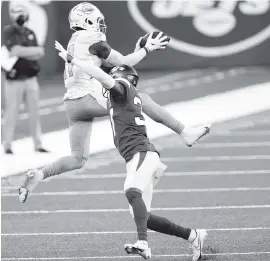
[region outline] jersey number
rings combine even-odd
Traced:
[[[140,126],[145,126],[145,120],[140,118],[141,117],[135,117],[135,123]],[[141,115],[142,113],[142,103],[140,98],[136,97],[134,97],[134,104],[138,106],[141,106]]]
[[[113,132],[113,136],[117,135],[116,134],[115,130],[115,126],[113,118],[114,111],[112,107],[110,110],[110,119]],[[135,117],[135,123],[139,126],[145,126],[145,120],[140,118],[141,117]],[[140,106],[142,105],[142,103],[140,99],[141,98],[135,97],[134,98],[134,104]],[[141,114],[142,112],[142,106],[141,108]]]
[[[73,64],[71,63],[66,63],[65,68],[65,79],[66,79],[73,76]],[[67,50],[68,52],[72,57],[74,54],[74,44],[72,44],[70,45],[69,46]]]

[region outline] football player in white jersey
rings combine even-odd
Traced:
[[[107,107],[107,99],[103,96],[101,83],[84,72],[78,67],[66,62],[64,75],[67,91],[64,97],[64,105],[69,124],[71,155],[62,158],[46,166],[39,170],[34,169],[27,172],[25,180],[19,190],[19,199],[23,204],[26,200],[28,195],[41,180],[55,175],[82,168],[85,164],[89,155],[89,149],[90,137],[93,119],[96,117],[101,117],[109,115]],[[141,49],[139,45],[140,39],[138,41],[134,52],[128,55],[124,56],[110,47],[106,40],[106,27],[103,15],[97,7],[89,3],[80,3],[70,10],[69,21],[71,29],[75,30],[68,44],[67,50],[73,56],[82,61],[86,61],[99,67],[103,64],[115,66],[126,64],[131,66],[135,65],[139,62],[150,52],[157,50],[165,49],[168,42],[164,41],[165,37],[160,34],[155,38],[150,35],[144,47]],[[143,109],[146,114],[155,121],[160,122],[182,136],[187,146],[191,146],[197,142],[202,136],[209,132],[209,128],[205,128],[205,126],[191,127],[186,127],[180,122],[175,119],[163,108],[157,104],[147,95],[141,93],[140,95],[144,105]],[[157,115],[156,111],[163,111]]]

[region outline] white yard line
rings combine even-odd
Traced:
[[[126,256],[98,256],[70,257],[39,257],[17,258],[1,258],[1,260],[5,261],[9,261],[16,260],[14,261],[42,260],[82,260],[111,259],[131,259],[135,258],[142,259],[140,258],[142,257],[138,256],[124,255]],[[262,252],[240,252],[210,253],[206,253],[202,255],[205,256],[214,256],[212,257],[219,256],[236,256],[265,255],[269,255],[270,253],[270,252],[265,251],[267,252],[260,251]],[[166,255],[154,255],[151,257],[162,258],[183,257],[192,257],[192,255],[190,254],[170,254]]]
[[[270,169],[266,169],[264,170],[239,170],[233,171],[235,170],[229,171],[225,170],[213,171],[209,170],[209,171],[179,172],[165,172],[164,176],[173,177],[195,176],[221,176],[248,175],[269,175],[270,173]],[[126,173],[106,174],[80,174],[76,173],[76,174],[71,173],[73,174],[62,175],[53,177],[54,181],[56,179],[109,179],[124,178],[126,177]],[[82,171],[83,173],[87,170],[83,169]]]
[[[211,135],[223,136],[238,137],[249,137],[266,136],[270,136],[270,131],[264,130],[244,130],[242,131],[238,130],[240,131],[236,131],[218,132],[212,132]],[[269,124],[269,128],[270,130],[270,126]]]
[[[0,235],[3,236],[13,236],[17,237],[22,236],[63,236],[82,235],[101,235],[120,234],[135,234],[138,232],[134,231],[87,231],[83,232],[48,232],[28,233],[5,233]],[[270,230],[270,227],[250,227],[248,228],[206,228],[207,231],[249,231],[266,230]],[[155,231],[149,230],[148,233],[156,233]]]
[[[236,192],[257,191],[270,191],[270,187],[237,187],[235,188],[209,188],[187,189],[155,189],[154,192],[155,194],[168,193],[201,193],[222,192]],[[31,193],[31,197],[36,196],[72,196],[93,195],[107,195],[120,194],[124,194],[123,190],[94,190],[89,191],[69,191],[41,192]],[[4,197],[17,197],[19,193],[2,193],[1,196]]]
[[[11,215],[36,214],[40,215],[45,214],[57,214],[66,213],[64,214],[71,213],[100,213],[121,212],[129,212],[129,209],[122,209],[118,208],[120,209],[72,209],[60,210],[62,209],[56,210],[40,210],[18,211],[2,211],[1,214],[4,215]],[[157,208],[152,208],[153,211],[187,211],[208,210],[218,210],[239,209],[266,209],[270,208],[270,205],[241,205],[237,206],[220,206],[198,207],[179,207]]]
[[[243,161],[250,160],[268,160],[270,159],[270,155],[250,155],[244,156],[240,155],[242,156],[203,156],[183,157],[173,157],[161,158],[163,162],[187,162],[206,161],[238,161],[245,160]]]

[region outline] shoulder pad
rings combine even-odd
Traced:
[[[84,30],[85,31],[80,31],[77,38],[78,43],[87,44],[93,44],[102,41],[106,41],[106,37],[105,34],[97,32],[98,33],[89,33],[88,31]]]

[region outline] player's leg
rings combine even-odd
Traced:
[[[93,119],[94,116],[104,116],[108,114],[107,110],[100,106],[97,102],[90,94],[80,99],[73,100],[69,100],[65,101],[65,108],[70,127],[69,128],[71,152],[71,155],[63,157],[39,170],[30,170],[26,175],[25,181],[19,190],[19,200],[23,203],[26,201],[29,191],[31,192],[37,185],[41,180],[53,176],[77,169],[82,168],[88,159],[90,138]]]
[[[201,229],[192,229],[181,226],[173,222],[166,218],[152,214],[151,211],[151,205],[153,188],[159,181],[161,177],[162,177],[167,166],[160,161],[159,167],[155,173],[153,179],[153,186],[148,188],[144,193],[143,197],[146,204],[149,216],[147,222],[147,228],[157,232],[178,237],[190,242],[194,253],[193,260],[197,261],[201,254],[201,253],[205,237],[207,235],[205,230]]]
[[[25,81],[23,80],[13,80],[15,81],[6,80],[5,83],[5,100],[4,121],[5,121],[3,130],[4,142],[4,146],[5,152],[10,153],[12,153],[11,147],[14,135],[19,107],[22,101],[23,97],[23,93],[25,85]]]
[[[147,225],[148,213],[150,206],[147,202],[145,197],[145,193],[147,189],[152,183],[153,176],[158,167],[159,157],[157,153],[148,151],[149,152],[141,152],[136,154],[131,161],[127,163],[127,175],[126,180],[124,186],[125,193],[132,210],[133,215],[134,219],[137,229],[138,237],[138,241],[134,245],[128,244],[125,245],[125,248],[128,254],[130,249],[136,249],[137,253],[146,258],[151,258],[151,251],[148,247],[147,240]]]

